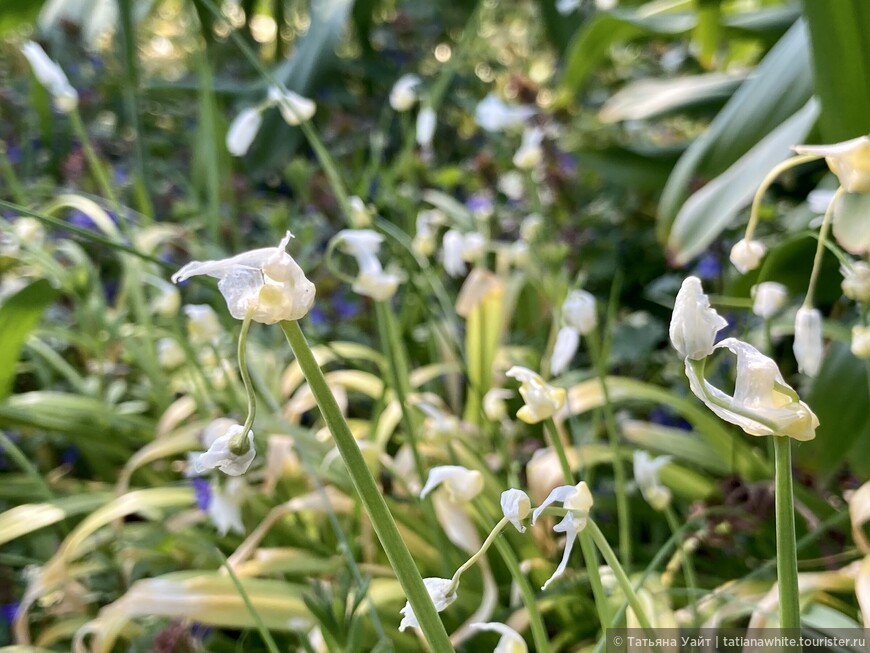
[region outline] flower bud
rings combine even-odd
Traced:
[[[531,505],[530,500],[527,494],[520,490],[512,488],[503,492],[501,496],[500,504],[504,517],[508,519],[520,533],[525,532],[526,528],[521,522],[528,516],[531,511]]]
[[[841,285],[843,292],[848,298],[865,303],[870,302],[870,265],[863,261],[855,261],[850,268],[842,267],[841,272],[844,277]]]
[[[582,335],[588,335],[597,327],[597,313],[595,297],[589,292],[582,290],[574,290],[569,292],[562,306],[562,317],[565,324],[574,328]]]
[[[750,271],[756,269],[759,265],[766,252],[766,248],[760,241],[754,240],[748,240],[744,238],[737,242],[732,248],[730,254],[730,260],[735,267],[741,274],[745,274]]]
[[[249,107],[242,110],[233,121],[228,130],[226,137],[226,145],[228,150],[232,155],[237,157],[244,156],[249,149],[259,130],[262,123],[262,117],[260,109],[255,107]]]
[[[708,298],[703,292],[700,280],[696,277],[687,277],[683,282],[676,298],[669,331],[671,342],[682,357],[697,360],[703,359],[712,353],[717,333],[727,326],[727,321],[723,318],[710,306]]]
[[[822,331],[822,321],[820,312],[816,309],[802,307],[797,311],[795,321],[795,336],[793,350],[800,372],[812,377],[816,376],[821,366],[823,352]]]
[[[782,309],[788,297],[787,289],[784,285],[777,282],[764,282],[753,286],[751,293],[753,300],[752,312],[756,315],[764,319],[768,319],[772,317]]]
[[[419,76],[412,74],[407,74],[402,76],[397,80],[392,89],[389,96],[389,102],[391,107],[398,112],[404,112],[410,110],[419,98],[415,88],[421,84],[421,80]]]
[[[861,326],[855,325],[852,330],[851,350],[855,357],[865,359],[870,358],[870,327],[866,326]]]

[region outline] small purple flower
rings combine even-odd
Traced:
[[[342,297],[336,297],[333,302],[333,306],[335,310],[336,315],[339,319],[346,320],[353,318],[360,313],[360,308],[359,303],[348,300]]]
[[[712,253],[708,253],[699,260],[697,265],[696,272],[697,276],[703,280],[710,280],[718,278],[722,272],[722,267],[718,255]]]
[[[21,148],[15,145],[7,145],[6,154],[7,158],[12,165],[16,165],[21,163],[22,157],[22,153]]]
[[[65,448],[61,454],[61,463],[65,465],[74,466],[76,462],[80,459],[80,451],[74,446],[70,446]]]
[[[683,418],[676,415],[666,408],[660,406],[652,409],[649,414],[648,418],[651,423],[686,430],[691,430],[691,424]]]
[[[574,155],[566,153],[560,153],[557,158],[558,165],[561,172],[567,176],[573,176],[577,170],[577,160]]]
[[[197,477],[192,479],[197,505],[203,512],[207,511],[211,502],[212,497],[211,482],[206,478]]]
[[[481,214],[485,215],[491,213],[493,209],[493,203],[492,198],[485,194],[481,193],[477,193],[470,196],[465,203],[466,207],[475,214]]]
[[[327,319],[326,315],[320,307],[316,306],[309,311],[309,317],[313,325],[320,327],[327,325]]]
[[[14,621],[17,615],[20,605],[18,602],[0,604],[0,620],[2,620],[6,623],[11,625]]]
[[[68,223],[81,229],[85,229],[91,231],[100,231],[99,227],[96,224],[87,214],[77,209],[72,209],[68,214]],[[118,218],[116,214],[110,210],[106,212],[114,224],[118,225]]]

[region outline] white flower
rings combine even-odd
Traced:
[[[526,404],[516,413],[519,419],[529,424],[534,424],[550,418],[565,405],[566,393],[564,389],[548,385],[541,376],[525,367],[513,366],[506,372],[506,376],[517,379],[521,384],[519,391]]]
[[[419,76],[412,74],[407,74],[400,77],[395,83],[390,93],[389,100],[390,105],[396,112],[404,112],[410,110],[416,102],[418,98],[416,87],[421,84],[421,80]]]
[[[215,343],[221,336],[223,332],[218,316],[212,307],[208,305],[185,305],[183,310],[188,319],[187,326],[187,331],[192,344],[202,344]]]
[[[821,366],[823,353],[822,330],[822,321],[821,314],[817,309],[801,307],[796,313],[795,322],[795,334],[793,348],[794,353],[800,372],[811,377],[816,376]]]
[[[684,280],[677,295],[670,325],[669,333],[672,344],[682,357],[697,360],[707,357],[713,351],[716,333],[727,326],[727,321],[723,318],[710,306],[708,297],[703,293],[700,279],[691,275]]]
[[[261,126],[262,122],[261,110],[256,107],[249,107],[244,109],[238,114],[229,127],[226,137],[226,147],[231,154],[238,157],[243,156],[247,153]]]
[[[525,130],[522,137],[522,141],[520,146],[515,153],[512,160],[513,164],[518,168],[524,170],[530,170],[539,164],[543,157],[543,151],[541,145],[544,135],[542,130],[538,127],[532,127]]]
[[[833,200],[835,193],[833,190],[817,189],[810,192],[807,197],[807,203],[810,210],[815,213],[822,215],[824,215]]]
[[[862,136],[851,140],[835,144],[814,146],[802,145],[792,148],[799,154],[806,154],[824,157],[830,169],[838,178],[842,187],[848,192],[853,193],[866,192],[870,191],[870,137]]]
[[[62,69],[57,63],[50,59],[40,45],[32,41],[27,41],[22,47],[22,53],[28,61],[36,78],[40,83],[52,96],[55,108],[60,112],[69,113],[75,110],[78,104],[78,93],[70,84],[66,75]]]
[[[634,452],[633,463],[635,481],[644,498],[655,511],[663,511],[669,504],[672,496],[670,489],[660,483],[659,476],[659,470],[671,460],[670,456],[661,456],[653,458],[645,451],[637,450]]]
[[[423,579],[424,584],[437,612],[441,612],[456,600],[457,596],[455,585],[451,579],[432,577]],[[400,612],[403,616],[399,628],[400,633],[409,627],[416,628],[420,627],[418,620],[411,607],[410,602],[407,602],[405,606]]]
[[[730,337],[715,345],[714,349],[726,348],[737,356],[735,387],[733,397],[711,385],[701,374],[700,363],[687,358],[685,364],[691,390],[700,399],[720,418],[741,428],[748,434],[757,436],[774,435],[788,436],[800,441],[813,440],[818,422],[817,417],[784,380],[775,362],[747,343]]]
[[[486,623],[474,623],[469,626],[476,630],[497,632],[501,636],[493,652],[494,653],[528,653],[528,648],[524,639],[514,630],[505,624],[496,622],[490,622]]]
[[[574,328],[582,335],[588,335],[597,327],[597,314],[595,297],[589,292],[582,290],[574,290],[569,292],[562,306],[562,319],[565,324]]]
[[[207,508],[207,513],[219,534],[223,536],[232,531],[244,536],[245,530],[241,513],[241,507],[244,501],[247,486],[241,478],[231,478],[221,487],[216,481],[210,484],[211,497]]]
[[[744,238],[738,241],[732,248],[730,254],[730,260],[735,267],[741,274],[745,274],[750,271],[756,269],[759,265],[766,252],[766,248],[760,241],[754,240],[748,240]]]
[[[495,422],[499,422],[507,416],[507,408],[505,400],[513,397],[514,393],[506,388],[492,388],[485,394],[482,402],[484,413],[488,420]]]
[[[157,343],[157,352],[158,362],[161,368],[168,370],[174,369],[182,365],[186,359],[186,355],[183,349],[177,341],[171,338],[161,338]]]
[[[361,295],[369,297],[377,301],[386,301],[395,295],[399,285],[404,279],[401,275],[381,270],[377,272],[360,272],[352,286],[352,290]]]
[[[851,352],[858,358],[870,358],[870,327],[857,325],[852,327],[851,348]]]
[[[221,418],[212,422],[206,430],[203,439],[209,450],[192,456],[192,461],[195,472],[201,474],[212,469],[218,469],[231,476],[240,476],[247,471],[256,454],[253,441],[253,431],[249,430],[246,438],[243,434],[243,426],[225,418]]]
[[[512,106],[508,105],[491,92],[478,104],[475,110],[475,122],[486,131],[497,132],[522,124],[537,113],[534,108],[523,106]]]
[[[284,121],[291,126],[296,126],[311,119],[316,114],[316,103],[313,101],[289,90],[283,90],[275,86],[271,86],[268,91],[268,101],[267,106],[277,105]]]
[[[427,149],[431,147],[437,123],[437,116],[433,108],[427,105],[422,107],[418,113],[416,124],[416,141],[422,148]]]
[[[752,312],[756,315],[764,319],[768,319],[772,317],[782,309],[788,298],[788,293],[787,289],[783,284],[776,282],[763,282],[752,287],[751,294],[753,301]]]
[[[478,232],[474,231],[465,234],[463,239],[462,254],[463,259],[468,262],[475,262],[480,260],[486,252],[486,238]]]
[[[530,243],[534,242],[541,234],[544,227],[544,220],[539,214],[531,214],[522,220],[520,227],[520,235],[522,239]]]
[[[363,228],[369,226],[372,221],[372,214],[370,209],[360,197],[356,196],[352,196],[348,198],[348,203],[350,211],[349,219],[353,228]]]
[[[500,176],[497,185],[498,189],[511,200],[518,201],[523,198],[525,191],[525,181],[522,174],[515,170],[511,170]]]
[[[482,491],[484,480],[482,474],[476,470],[470,470],[461,466],[450,465],[433,467],[430,471],[427,481],[420,493],[420,499],[424,498],[438,486],[443,484],[450,500],[454,503],[465,503],[471,501]]]
[[[525,533],[526,527],[520,522],[528,516],[531,510],[531,503],[527,494],[520,490],[512,488],[505,491],[501,494],[500,504],[504,517],[508,519],[520,533]]]
[[[580,339],[580,335],[574,327],[568,326],[563,326],[558,332],[551,359],[551,364],[550,373],[555,376],[559,375],[567,368],[574,356],[578,348]]]
[[[569,511],[553,530],[557,532],[564,532],[566,536],[565,548],[562,559],[552,576],[545,583],[541,589],[545,589],[548,585],[563,574],[566,569],[576,536],[586,527],[589,513],[594,503],[593,498],[587,484],[582,481],[575,486],[565,485],[554,488],[543,502],[532,512],[532,524],[534,525],[545,508],[554,503],[562,503],[563,507]]]
[[[466,268],[463,255],[464,249],[464,237],[459,231],[451,229],[444,233],[442,240],[442,260],[445,272],[452,277],[460,277],[466,273]]]
[[[335,236],[335,240],[341,250],[355,258],[358,266],[358,274],[354,281],[352,289],[359,294],[370,297],[378,301],[385,301],[394,295],[403,277],[397,274],[384,271],[377,255],[380,246],[384,239],[382,235],[372,230],[364,229],[347,229],[341,231]]]
[[[849,298],[858,301],[866,303],[870,302],[870,265],[862,261],[855,261],[850,268],[842,267],[841,272],[844,278],[842,282],[842,289],[844,294]]]
[[[511,264],[515,266],[520,267],[527,265],[530,260],[530,248],[528,242],[521,240],[517,240],[509,246],[508,253],[508,259]]]
[[[219,279],[218,287],[227,302],[230,313],[235,319],[244,319],[250,310],[254,321],[266,324],[273,324],[285,320],[297,320],[307,314],[314,302],[315,289],[298,264],[284,251],[292,235],[288,230],[278,247],[257,249],[224,260],[203,262],[195,261],[187,264],[172,277],[173,282],[179,282],[196,275],[206,275]]]

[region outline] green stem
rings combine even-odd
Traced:
[[[546,430],[548,432],[551,444],[557,455],[566,485],[575,485],[573,474],[562,441],[552,417],[545,420]]]
[[[592,539],[602,554],[606,562],[611,568],[629,604],[642,628],[650,633],[654,633],[652,627],[632,584],[610,545],[594,521],[590,519],[587,522],[586,530],[591,534]]]
[[[525,606],[528,612],[530,629],[537,653],[550,653],[550,646],[546,630],[540,610],[538,599],[535,595],[534,590],[526,577],[522,572],[516,557],[510,545],[504,539],[497,539],[494,544],[511,574],[519,589]]]
[[[759,220],[760,206],[766,191],[779,175],[791,168],[818,159],[819,155],[799,155],[790,158],[780,163],[771,170],[762,181],[757,190],[752,203],[749,220],[745,234],[744,239],[748,241],[752,239],[755,228]]]
[[[791,438],[784,436],[773,436],[775,440],[775,502],[777,545],[777,571],[780,606],[780,628],[800,628],[800,614],[797,557],[794,514],[791,460]]]
[[[17,202],[23,204],[26,202],[26,196],[16,174],[14,168],[8,158],[7,153],[6,144],[0,141],[0,168],[6,181],[8,187],[12,198]]]
[[[127,226],[119,199],[110,182],[107,174],[101,162],[94,149],[78,109],[69,114],[73,130],[81,145],[88,165],[100,191],[109,202],[113,210],[118,212],[118,220],[122,230],[126,230]]]
[[[602,584],[599,567],[599,560],[593,543],[588,532],[585,529],[580,532],[578,537],[585,563],[602,631],[603,632],[611,625],[611,617],[608,600]]]
[[[596,330],[593,329],[586,337],[588,350],[590,354],[601,385],[604,400],[602,408],[605,426],[612,454],[619,533],[619,544],[620,556],[626,567],[631,568],[631,540],[629,503],[626,489],[627,483],[624,463],[619,452],[619,435],[609,391],[606,380],[607,374],[605,367],[606,363],[603,349]]]
[[[0,449],[13,460],[18,467],[28,476],[32,478],[34,482],[39,488],[39,492],[46,500],[50,500],[54,498],[54,494],[46,481],[42,475],[38,470],[7,435],[0,429]]]
[[[838,188],[833,197],[825,212],[820,230],[810,278],[806,295],[802,306],[805,308],[812,308],[814,294],[821,268],[821,264],[824,256],[825,247],[833,218],[834,210],[836,205],[845,191],[842,186]]]
[[[249,369],[247,364],[246,347],[250,325],[252,320],[252,311],[248,311],[243,321],[238,344],[238,358],[240,373],[246,393],[247,399],[247,415],[242,432],[242,437],[246,439],[248,433],[252,427],[256,416],[256,399],[254,386],[252,382]]]
[[[666,519],[672,532],[677,538],[677,547],[678,545],[681,564],[684,574],[686,584],[689,590],[689,606],[692,613],[693,621],[693,625],[699,624],[696,601],[699,596],[697,579],[691,558],[683,539],[677,535],[681,530],[681,526],[672,507],[669,504],[664,511]]]
[[[412,557],[399,532],[397,526],[348,426],[298,323],[285,321],[281,323],[281,327],[300,365],[347,468],[356,490],[371,520],[376,533],[417,618],[433,653],[454,652],[443,624],[434,607]]]
[[[269,653],[280,653],[280,650],[253,603],[250,598],[244,586],[233,570],[222,551],[215,546],[215,550],[220,558],[225,569],[230,577],[246,608],[252,617],[259,633]]]
[[[477,552],[458,568],[451,579],[454,586],[454,591],[458,586],[461,575],[475,564],[487,551],[504,528],[510,521],[505,517],[500,520],[492,530]]]

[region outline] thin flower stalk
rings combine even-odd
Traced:
[[[820,272],[826,244],[833,218],[834,211],[837,204],[845,193],[844,187],[840,186],[835,193],[825,212],[819,234],[809,283],[806,295],[802,306],[805,308],[812,308],[815,290]]]
[[[434,653],[448,653],[454,651],[443,624],[436,611],[414,561],[396,526],[395,522],[331,391],[298,323],[299,322],[281,322],[281,327],[300,365],[347,468],[359,496],[371,520],[376,533],[418,620],[422,631]]]
[[[775,453],[775,503],[777,554],[776,558],[781,628],[800,628],[800,613],[797,556],[794,513],[793,487],[791,461],[791,438],[786,436],[773,436]]]
[[[681,527],[677,516],[672,506],[668,505],[663,511],[673,535],[676,539],[676,545],[678,549],[687,587],[689,591],[689,604],[693,620],[693,625],[698,625],[698,615],[696,602],[699,588],[695,571],[690,552],[681,536]]]
[[[601,578],[598,557],[590,535],[585,529],[579,533],[579,542],[584,559],[602,632],[611,626],[612,620],[608,599],[604,590]]]
[[[760,216],[760,209],[765,193],[773,182],[784,172],[792,168],[819,159],[818,155],[798,155],[789,158],[777,165],[768,173],[759,186],[753,199],[750,212],[750,217],[747,226],[744,238],[747,241],[751,241]]]
[[[550,440],[550,444],[556,453],[563,474],[565,485],[574,485],[575,483],[569,461],[567,457],[561,437],[557,429],[553,418],[548,418],[545,422],[548,435]]]

